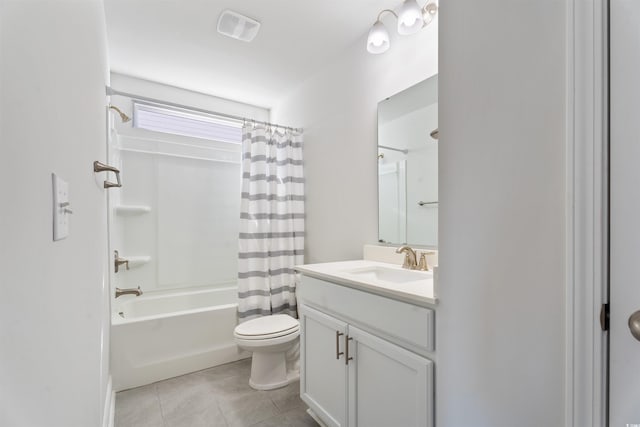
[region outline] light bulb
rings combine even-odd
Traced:
[[[398,25],[397,30],[400,35],[407,35],[415,33],[421,29],[423,25],[422,15],[422,11],[416,0],[405,0],[398,14]]]
[[[368,52],[375,54],[383,53],[388,50],[390,45],[389,40],[389,34],[385,26],[380,21],[376,21],[376,22],[372,27],[369,32],[367,40],[367,48]]]
[[[438,10],[438,7],[434,0],[430,0],[424,7],[422,11],[422,15],[424,23],[425,26],[431,23],[435,17],[436,14]]]
[[[436,14],[438,9],[438,8],[437,4],[433,1],[431,1],[426,4],[424,9],[428,14],[432,16]]]
[[[403,22],[402,20],[402,25],[410,27],[411,26],[415,23],[416,19],[416,17],[411,15],[412,16],[408,16],[404,17]]]

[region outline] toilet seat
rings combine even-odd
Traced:
[[[238,325],[234,331],[234,336],[239,339],[244,340],[268,340],[294,334],[297,336],[299,332],[300,326],[298,321],[290,316],[286,315],[271,315],[253,319]]]

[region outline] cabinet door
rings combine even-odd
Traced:
[[[349,326],[349,356],[353,358],[349,363],[349,426],[372,427],[406,426],[433,427],[433,362],[352,326]]]
[[[328,427],[345,427],[347,423],[347,368],[344,357],[344,348],[346,328],[346,323],[301,304],[299,308],[301,328],[300,350],[301,372],[300,383],[302,400],[321,418]]]

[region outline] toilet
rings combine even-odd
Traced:
[[[300,327],[299,321],[288,315],[279,314],[277,315],[265,316],[247,321],[236,326],[234,333],[235,340],[239,348],[252,352],[252,363],[249,384],[252,388],[259,390],[270,390],[288,385],[291,380],[297,378],[296,369],[291,369],[287,373],[287,354],[293,350],[297,350]]]

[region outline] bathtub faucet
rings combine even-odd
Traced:
[[[140,287],[139,285],[138,288],[134,288],[124,289],[116,288],[115,293],[115,298],[117,298],[123,295],[127,295],[129,294],[137,296],[139,296],[143,294],[143,292]]]

